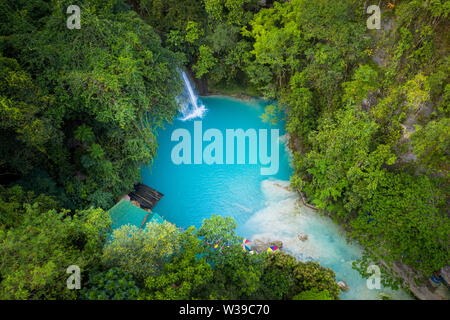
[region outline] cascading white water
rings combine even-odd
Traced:
[[[182,116],[181,120],[184,121],[196,118],[202,118],[206,108],[201,102],[194,90],[187,75],[184,71],[180,71],[183,80],[184,86],[184,92],[183,97],[180,98],[180,102],[182,106]]]

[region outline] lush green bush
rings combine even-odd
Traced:
[[[350,43],[359,46],[349,62],[343,57],[335,56],[345,67],[347,73],[336,79],[340,88],[333,90],[322,75],[336,74],[336,64],[320,64],[322,69],[314,80],[295,74],[290,78],[289,85],[279,91],[291,106],[287,121],[287,128],[292,135],[300,137],[305,150],[295,155],[295,172],[291,179],[294,186],[306,194],[309,201],[352,229],[352,235],[367,249],[361,265],[366,266],[371,261],[385,261],[391,267],[393,262],[403,262],[417,271],[417,277],[428,276],[448,263],[448,242],[449,222],[445,203],[448,181],[448,115],[446,85],[449,76],[448,58],[441,30],[445,29],[449,8],[448,4],[438,1],[431,3],[419,1],[399,1],[392,10],[386,8],[382,25],[392,25],[388,32],[378,31],[371,33],[372,45],[366,48],[350,33],[342,32],[350,41],[345,44],[345,51]],[[321,91],[328,101],[314,99],[314,94],[324,88],[329,92]],[[352,17],[343,15],[342,19],[351,25]],[[364,52],[373,57],[372,62],[366,62]],[[320,59],[315,59],[310,66],[316,68]],[[297,84],[309,87],[299,92]],[[314,101],[320,101],[320,107],[314,107]],[[307,25],[314,25],[319,15]],[[358,68],[348,68],[358,62]],[[360,267],[361,274],[365,274],[364,267]],[[339,21],[333,22],[326,21],[327,26]],[[331,57],[325,54],[324,61]],[[321,35],[327,31],[319,29]]]
[[[180,250],[170,261],[165,264],[160,275],[150,276],[145,280],[145,288],[142,292],[141,298],[146,299],[162,299],[166,300],[191,299],[207,299],[208,288],[214,276],[213,268],[207,263],[202,255],[201,242],[195,234],[195,228],[191,227],[180,235]]]
[[[316,289],[312,289],[312,290],[305,291],[293,297],[293,300],[333,300],[333,299],[327,290],[320,291]]]
[[[144,228],[140,228],[130,225],[126,225],[113,231],[111,238],[104,250],[103,255],[103,264],[108,268],[117,267],[126,272],[131,274],[137,280],[143,282],[149,275],[160,275],[164,264],[168,262],[170,257],[179,252],[180,246],[180,235],[177,228],[172,224],[165,222],[161,224],[154,222],[148,222]]]
[[[123,1],[78,1],[82,14],[82,27],[78,30],[67,30],[65,9],[70,5],[70,1],[54,1],[49,8],[45,2],[35,0],[36,6],[43,4],[50,11],[38,12],[45,14],[40,23],[25,15],[34,31],[5,29],[0,42],[0,62],[2,66],[0,75],[1,129],[2,148],[0,169],[14,173],[29,172],[33,166],[39,166],[49,172],[64,189],[76,207],[99,206],[108,209],[119,196],[129,191],[140,177],[139,168],[141,164],[151,162],[157,147],[154,129],[173,119],[178,107],[175,97],[181,92],[181,82],[176,67],[180,65],[178,56],[162,47],[160,38],[136,13],[125,6]],[[20,19],[16,12],[28,6],[24,3],[13,4],[7,1],[4,14],[11,15],[11,19]]]
[[[136,284],[131,275],[123,272],[117,268],[113,268],[106,271],[100,272],[92,272],[89,276],[88,283],[84,286],[80,292],[80,298],[90,300],[132,300],[137,298],[139,293],[139,289]]]
[[[376,192],[371,199],[366,201],[362,206],[358,218],[352,221],[353,236],[371,252],[372,256],[390,263],[397,261],[401,261],[426,275],[431,275],[434,271],[438,270],[447,263],[450,252],[448,238],[450,231],[450,222],[446,212],[446,196],[433,179],[424,176],[419,177],[402,173],[398,174],[389,173],[378,187]]]
[[[236,224],[231,217],[222,217],[213,215],[210,219],[205,219],[198,232],[192,227],[180,235],[180,249],[178,253],[171,256],[170,260],[166,262],[160,274],[147,277],[145,281],[145,287],[141,292],[140,298],[145,299],[291,299],[298,293],[309,290],[327,291],[334,300],[338,298],[340,290],[335,280],[335,275],[333,271],[318,264],[309,262],[305,263],[296,261],[294,257],[281,252],[277,254],[251,254],[242,250],[241,243],[242,239],[238,237],[235,232]]]
[[[266,255],[266,258],[263,275],[261,280],[262,284],[259,292],[260,298],[267,299],[294,299],[300,293],[312,291],[316,291],[320,292],[325,291],[329,294],[330,299],[338,299],[340,293],[340,289],[335,280],[335,274],[331,269],[320,266],[318,263],[308,261],[306,262],[297,261],[290,255],[281,252],[273,255]]]
[[[102,261],[109,271],[92,276],[90,298],[136,298],[137,292],[127,273],[133,275],[141,289],[139,298],[170,299],[221,298],[226,299],[337,299],[339,294],[332,271],[312,263],[301,263],[287,255],[248,255],[241,250],[233,219],[212,216],[198,229],[180,233],[167,223],[142,230],[128,227],[116,231],[103,253],[104,233],[110,222],[104,211],[87,207],[109,208],[119,196],[130,190],[140,177],[139,166],[152,161],[157,149],[155,129],[172,120],[178,108],[176,98],[182,89],[177,67],[185,65],[215,87],[255,87],[265,97],[277,99],[286,116],[286,128],[296,147],[292,186],[305,193],[309,201],[352,229],[351,235],[367,248],[359,269],[363,275],[369,261],[404,262],[426,277],[447,264],[449,224],[446,205],[448,193],[449,68],[447,29],[450,6],[448,1],[434,0],[397,1],[393,8],[383,7],[383,30],[366,31],[364,3],[356,0],[280,1],[265,9],[258,0],[135,0],[78,0],[82,13],[81,30],[66,29],[68,0],[6,0],[0,6],[0,177],[22,187],[0,188],[0,251],[5,259],[0,268],[0,297],[21,299],[76,298],[76,292],[64,289],[65,267],[77,263],[86,275]],[[262,119],[273,122],[281,113],[270,105]],[[127,3],[139,12],[141,19]]]
[[[69,276],[65,271],[70,265],[77,265],[84,273],[97,266],[101,260],[101,253],[111,221],[108,215],[101,209],[89,209],[71,214],[66,210],[57,208],[54,201],[43,195],[34,198],[30,193],[26,197],[19,187],[8,190],[2,189],[0,202],[2,213],[2,217],[14,215],[15,221],[0,225],[0,253],[2,260],[0,267],[0,299],[75,299],[78,291],[67,289],[66,281]]]

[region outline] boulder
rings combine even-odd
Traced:
[[[129,195],[127,194],[123,195],[120,199],[120,200],[123,199],[129,201],[131,200]]]
[[[304,242],[304,241],[308,240],[308,235],[301,233],[298,235],[298,238],[299,240]]]
[[[429,281],[425,281],[421,283],[416,283],[415,279],[417,275],[410,267],[400,262],[394,262],[392,265],[392,271],[398,275],[399,277],[403,279],[403,286],[408,287],[412,294],[416,297],[421,300],[444,300],[445,298],[440,295],[438,291],[429,284]],[[387,263],[380,259],[380,263],[387,267]]]
[[[349,290],[349,286],[342,280],[337,283],[341,289],[342,291],[346,291]]]
[[[260,253],[266,250],[267,248],[266,244],[263,241],[256,239],[252,241],[252,250],[257,253]]]
[[[271,246],[275,246],[279,248],[280,250],[283,246],[283,245],[282,241],[277,240],[268,242],[264,242],[264,241],[257,239],[255,239],[251,241],[252,245],[252,250],[256,253],[260,253],[264,252]]]

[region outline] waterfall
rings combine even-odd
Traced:
[[[196,118],[202,118],[204,113],[206,110],[205,106],[201,102],[198,96],[195,92],[186,73],[184,71],[180,71],[183,81],[184,85],[184,89],[183,94],[179,99],[182,108],[181,111],[182,115],[181,120],[184,121]]]

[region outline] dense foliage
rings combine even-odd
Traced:
[[[1,113],[0,125],[2,144],[0,165],[3,173],[26,175],[34,166],[47,171],[56,182],[64,186],[65,193],[71,198],[74,208],[91,206],[109,208],[119,196],[128,191],[139,178],[139,168],[142,163],[151,161],[156,151],[155,128],[172,119],[178,107],[175,98],[180,91],[180,82],[176,68],[180,61],[175,54],[162,47],[160,40],[151,27],[140,19],[135,12],[130,10],[120,1],[82,1],[78,3],[83,13],[82,32],[67,29],[65,10],[71,1],[52,1],[51,8],[46,2],[35,0],[32,6],[27,2],[8,1],[2,4],[1,20],[10,22],[1,29],[0,48],[0,62],[2,66],[0,75]],[[13,29],[21,23],[26,24],[27,28]],[[49,10],[34,12],[33,7]],[[24,9],[25,17],[16,13]]]
[[[178,242],[180,246],[179,253],[173,255],[169,262],[165,264],[160,276],[151,275],[145,280],[145,288],[141,293],[143,298],[160,299],[292,299],[295,295],[308,290],[326,291],[331,293],[330,298],[337,300],[340,290],[335,280],[335,275],[332,270],[322,267],[317,263],[309,262],[305,263],[296,261],[293,257],[285,253],[271,254],[263,253],[254,255],[244,251],[241,246],[242,240],[235,233],[236,224],[232,218],[213,215],[210,219],[205,219],[199,231],[192,227],[179,235]]]
[[[111,236],[111,240],[105,248],[103,256],[103,263],[108,267],[118,267],[122,270],[133,275],[137,279],[143,281],[150,275],[159,275],[165,264],[171,256],[179,250],[178,232],[175,226],[167,222],[160,224],[153,222],[148,224],[146,228],[140,229],[134,226],[126,225],[119,229],[114,230]]]
[[[294,0],[287,3],[275,3],[273,8],[261,10],[250,23],[251,28],[242,32],[253,38],[253,58],[247,68],[251,80],[265,96],[278,98],[287,114],[287,129],[291,136],[291,145],[297,149],[295,156],[295,172],[291,179],[293,186],[305,194],[309,202],[352,229],[351,236],[364,245],[367,251],[362,266],[371,261],[385,261],[389,270],[394,262],[402,262],[417,271],[417,276],[428,276],[448,264],[450,224],[447,213],[448,181],[449,128],[448,117],[448,34],[444,30],[448,24],[449,4],[443,1],[400,1],[394,6],[383,8],[382,30],[366,31],[363,1],[311,1]]]
[[[94,300],[129,300],[136,299],[140,289],[137,287],[135,282],[130,274],[125,273],[118,268],[112,268],[106,271],[94,272],[90,274],[88,282],[80,292],[81,299]]]
[[[204,9],[198,7],[198,1],[184,0],[182,6],[187,9],[183,18],[158,29],[168,45],[175,43],[175,35],[179,36],[179,48],[183,48],[187,60],[197,78],[206,78],[213,91],[218,87],[227,92],[226,84],[239,83],[241,93],[257,91],[265,97],[278,99],[279,105],[287,114],[286,127],[291,137],[291,146],[296,149],[292,185],[305,195],[308,201],[352,230],[351,236],[361,242],[367,250],[362,266],[369,261],[402,262],[416,270],[418,275],[429,276],[448,263],[450,225],[447,213],[449,136],[448,107],[449,102],[448,17],[450,7],[447,1],[395,1],[390,4],[380,2],[382,13],[381,30],[368,30],[366,26],[368,1],[347,0],[343,1],[322,0],[318,1],[294,0],[264,4],[248,0],[204,1]],[[263,117],[264,121],[275,121],[280,114],[270,105]],[[161,10],[158,20],[171,16],[171,11]],[[153,18],[141,11],[148,20]]]
[[[19,187],[5,189],[0,186],[1,217],[10,217],[6,223],[2,222],[0,229],[0,254],[1,258],[0,269],[0,299],[73,299],[77,297],[77,291],[67,289],[66,284],[67,275],[66,270],[70,265],[77,265],[84,271],[97,266],[100,262],[102,250],[111,221],[108,215],[101,209],[91,209],[79,211],[71,214],[68,210],[61,210],[53,199],[44,195],[36,196],[31,193],[26,193]]]
[[[128,192],[140,178],[139,166],[151,162],[158,148],[154,130],[172,120],[178,108],[176,98],[182,90],[177,67],[186,67],[204,90],[212,92],[257,94],[278,102],[268,106],[262,120],[275,122],[283,113],[294,154],[292,184],[306,200],[350,230],[349,236],[364,245],[366,252],[358,268],[363,274],[369,262],[383,262],[388,275],[395,275],[391,264],[401,262],[411,267],[419,277],[428,276],[448,264],[450,224],[448,216],[449,92],[448,24],[450,3],[442,0],[382,1],[382,30],[367,30],[366,1],[353,0],[283,1],[233,0],[79,0],[82,14],[81,30],[69,30],[66,26],[68,0],[4,0],[0,7],[0,299],[321,299],[338,299],[339,291],[332,271],[312,262],[303,263],[286,254],[245,254],[235,232],[236,224],[231,218],[211,217],[197,231],[194,227],[182,232],[169,223],[148,225],[143,229],[127,226],[115,231],[106,241],[110,220],[106,212],[120,196]],[[66,267],[75,264],[82,268],[83,293],[66,289]]]

